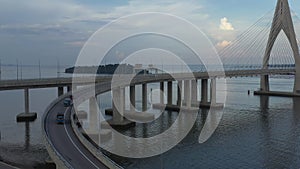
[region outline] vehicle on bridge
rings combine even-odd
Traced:
[[[70,98],[65,98],[63,102],[64,106],[67,107],[71,106],[72,104],[72,99]]]
[[[58,112],[56,118],[56,123],[59,124],[64,124],[65,120],[64,117],[64,113],[62,112]]]

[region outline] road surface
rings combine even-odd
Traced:
[[[82,169],[86,168],[91,169],[97,168],[102,169],[107,169],[107,167],[102,163],[89,151],[83,145],[76,136],[71,126],[70,116],[71,110],[70,108],[65,108],[63,105],[63,100],[55,106],[51,108],[49,112],[45,119],[45,125],[48,136],[55,148],[70,165],[75,169]],[[65,124],[56,124],[56,116],[57,112],[65,112]]]

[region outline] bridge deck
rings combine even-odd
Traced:
[[[295,73],[295,69],[269,69],[265,70],[259,69],[254,70],[233,70],[222,72],[223,71],[205,72],[183,73],[173,73],[172,75],[166,74],[158,74],[136,75],[140,78],[145,79],[151,79],[151,78],[155,81],[162,81],[176,78],[177,79],[187,79],[191,78],[202,79],[216,78],[231,77],[239,77],[252,76],[267,75],[290,74]],[[0,90],[12,90],[30,88],[47,88],[56,87],[71,86],[73,83],[73,77],[62,77],[60,78],[55,78],[35,79],[13,80],[0,80]],[[75,83],[78,85],[86,85],[96,83],[106,82],[111,80],[113,76],[97,76],[96,78],[93,76],[87,76],[83,77],[77,77]],[[124,75],[122,78],[132,77],[132,75]]]

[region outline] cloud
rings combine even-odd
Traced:
[[[5,29],[6,33],[12,32],[13,33],[17,31],[21,33],[23,28],[24,29],[23,33],[36,34],[40,28],[41,32],[48,30],[42,25],[53,27],[48,31],[54,31],[58,32],[61,28],[63,32],[68,31],[80,30],[90,36],[90,30],[95,31],[109,22],[121,17],[135,13],[144,12],[159,12],[168,13],[182,17],[193,22],[196,21],[196,25],[202,25],[203,20],[207,19],[208,15],[203,12],[203,7],[199,2],[191,1],[168,0],[164,1],[155,0],[151,1],[145,0],[130,0],[126,3],[116,5],[108,10],[104,8],[96,8],[90,4],[87,3],[83,5],[73,0],[68,0],[64,1],[58,0],[46,0],[42,1],[38,0],[19,1],[18,4],[14,1],[8,0],[2,0],[0,8],[0,17],[1,23],[5,28],[2,28],[2,32]],[[32,25],[33,27],[33,31],[29,30]],[[59,27],[55,27],[55,25],[59,25]]]
[[[217,43],[217,48],[220,49],[225,48],[226,47],[232,43],[233,42],[229,41],[224,40],[224,41]]]
[[[220,24],[219,28],[222,30],[229,31],[233,31],[234,29],[234,28],[231,23],[229,23],[227,18],[225,17],[220,20]]]
[[[102,19],[106,19],[117,18],[136,13],[147,12],[158,12],[167,13],[179,16],[188,19],[197,18],[198,21],[204,19],[205,19],[209,16],[207,14],[203,13],[203,7],[199,2],[188,0],[189,1],[169,0],[162,1],[160,0],[155,0],[151,1],[147,0],[129,0],[127,4],[119,6],[114,7],[111,11],[104,13],[98,14],[97,16]]]
[[[29,49],[32,53],[26,55],[26,57],[33,56],[35,51],[40,56],[39,48],[43,48],[44,53],[50,53],[54,50],[50,46],[51,39],[54,44],[62,44],[60,49],[55,50],[58,53],[64,53],[60,56],[67,56],[75,58],[78,51],[73,49],[80,49],[89,36],[104,25],[120,17],[141,12],[159,12],[172,14],[186,19],[194,24],[203,30],[210,30],[208,22],[213,22],[200,2],[193,0],[184,1],[178,0],[155,0],[151,1],[147,0],[133,0],[123,1],[119,5],[109,1],[110,7],[108,8],[99,5],[101,4],[96,5],[90,1],[89,2],[73,0],[29,0],[23,1],[1,0],[0,13],[0,44],[6,42],[14,37],[18,38],[18,41],[25,42],[29,40],[36,43],[35,48]],[[160,21],[160,18],[153,20],[142,19],[138,24],[146,24],[151,25]],[[21,50],[19,49],[11,49],[9,52],[13,53],[15,50],[17,54],[11,54],[11,58],[20,56]],[[171,31],[178,28],[167,27]],[[214,24],[215,30],[218,31],[216,24]],[[73,47],[71,51],[68,47]]]
[[[69,42],[65,42],[64,44],[69,45],[75,47],[81,47],[79,48],[83,47],[86,42],[87,41],[73,41]]]

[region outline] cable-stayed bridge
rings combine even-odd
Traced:
[[[271,17],[273,13],[269,12],[262,17],[235,40],[231,44],[220,51],[220,55],[226,71],[231,70],[260,70],[263,72],[268,72],[271,74],[272,70],[290,70],[295,74],[294,91],[288,95],[297,95],[300,91],[300,67],[299,42],[295,32],[300,30],[300,20],[295,13],[290,10],[288,0],[278,0],[272,20]],[[267,73],[261,76],[261,90],[255,93],[260,94],[269,94],[276,95],[276,92],[270,92],[269,83],[269,74]]]
[[[300,23],[300,19],[291,11],[287,0],[278,0],[275,12],[269,12],[233,41],[226,47],[218,52],[224,65],[224,73],[220,72],[217,67],[214,72],[206,72],[205,70],[198,72],[194,72],[192,78],[190,73],[175,73],[176,79],[169,74],[137,75],[135,79],[125,86],[120,79],[119,87],[110,85],[112,77],[98,77],[92,81],[88,78],[82,78],[82,82],[77,85],[89,85],[92,83],[98,83],[106,87],[101,89],[113,90],[113,92],[120,97],[119,101],[124,104],[124,88],[130,88],[130,94],[131,110],[135,105],[135,85],[142,85],[142,100],[143,110],[147,110],[147,84],[156,82],[160,83],[160,91],[167,94],[167,103],[164,103],[163,97],[160,97],[162,104],[166,104],[172,107],[173,82],[177,81],[178,88],[183,90],[178,90],[177,101],[176,106],[192,107],[194,101],[198,101],[197,95],[193,91],[197,90],[197,82],[201,80],[201,104],[216,104],[216,78],[252,76],[261,76],[261,89],[255,93],[260,94],[286,96],[300,96],[300,60],[297,33]],[[71,95],[70,94],[63,96],[65,86],[71,92],[71,85],[74,85],[72,78],[54,78],[52,79],[37,79],[0,81],[0,90],[7,90],[24,89],[25,103],[25,114],[29,114],[29,89],[36,88],[41,88],[54,87],[58,88],[58,95],[61,96],[55,103],[50,105],[46,113],[43,126],[48,150],[50,150],[53,159],[57,159],[57,161],[62,161],[61,165],[75,165],[75,161],[80,163],[82,159],[87,163],[93,163],[88,159],[90,158],[95,164],[97,161],[92,154],[86,153],[89,158],[78,157],[81,153],[77,152],[86,148],[78,141],[76,142],[80,148],[75,148],[70,144],[65,144],[69,138],[60,139],[57,135],[57,130],[53,124],[56,111],[71,111],[62,107],[63,98]],[[276,75],[279,74],[295,74],[295,83],[293,92],[287,93],[269,90],[269,75]],[[123,121],[123,116],[114,115],[115,121]],[[210,89],[210,101],[208,98],[208,82],[209,78],[211,82]],[[69,152],[74,152],[71,157],[79,159],[71,161]],[[64,149],[60,149],[61,145],[71,145]],[[70,126],[66,132],[73,130]],[[167,82],[167,88],[165,91],[165,82]],[[129,79],[124,75],[124,80]],[[124,107],[119,105],[124,112]],[[60,134],[65,136],[65,132]],[[75,136],[71,137],[76,140]],[[96,118],[90,120],[96,120]]]
[[[293,92],[284,94],[287,96],[300,96],[300,60],[297,33],[300,29],[300,20],[295,13],[290,10],[288,0],[278,0],[274,13],[273,9],[263,16],[243,33],[240,35],[226,47],[220,50],[219,52],[223,65],[222,69],[223,73],[217,68],[212,72],[208,72],[204,69],[198,72],[194,72],[194,78],[199,79],[209,79],[229,77],[257,76],[261,76],[261,89],[255,93],[258,94],[269,94],[276,95],[277,92],[273,92],[269,91],[269,75],[284,74],[295,74],[295,83]],[[64,86],[68,87],[69,92],[72,84],[72,78],[53,78],[51,79],[38,79],[16,80],[0,80],[0,90],[4,90],[25,89],[25,112],[29,112],[29,101],[28,90],[32,88],[37,88],[58,87],[58,95],[62,95]],[[168,81],[172,79],[171,76],[163,74],[158,74],[156,75],[147,75],[144,77],[138,77],[150,81]],[[95,82],[111,81],[111,77],[100,78],[98,77]],[[175,77],[181,77],[181,79],[186,79],[189,75],[185,73],[178,73]],[[84,77],[82,81],[87,81]]]

